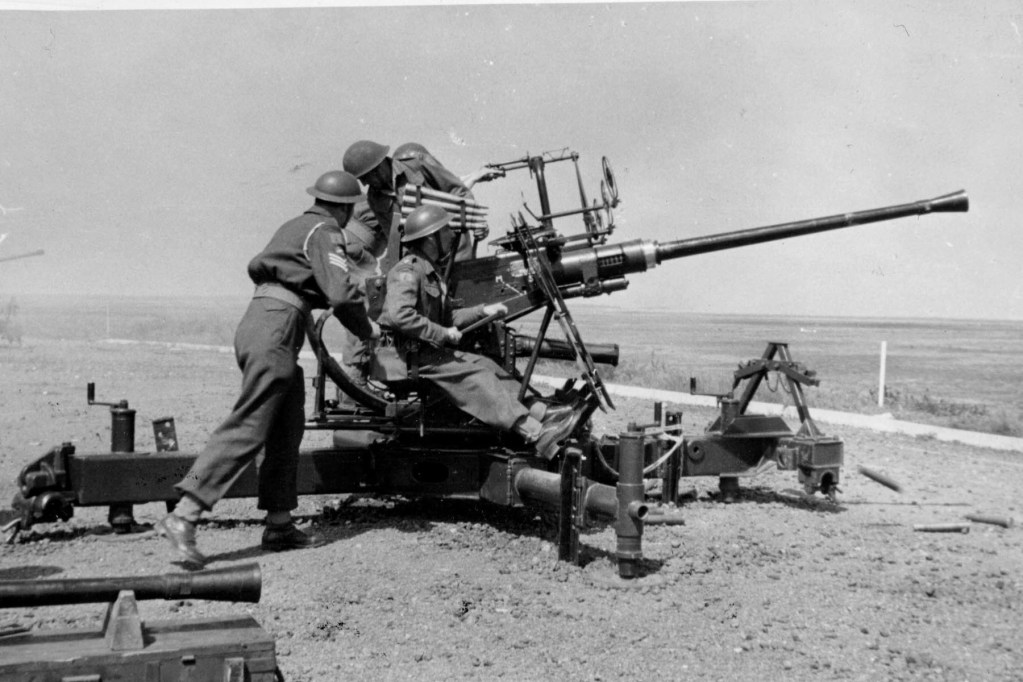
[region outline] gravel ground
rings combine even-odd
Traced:
[[[647,526],[643,541],[645,577],[627,582],[616,578],[613,530],[603,525],[586,534],[583,566],[559,563],[552,517],[536,510],[507,509],[470,501],[305,496],[298,511],[302,524],[315,526],[330,542],[319,549],[277,554],[260,551],[260,517],[252,500],[224,501],[200,528],[199,547],[214,557],[211,568],[258,560],[263,573],[263,597],[258,605],[190,601],[141,603],[144,620],[250,613],[276,639],[279,664],[287,680],[410,679],[614,680],[622,677],[725,679],[861,679],[1018,680],[1023,662],[1023,530],[975,523],[968,534],[914,533],[913,524],[963,521],[968,512],[1020,517],[1015,490],[1023,478],[1023,457],[1012,453],[843,427],[846,459],[838,505],[801,495],[794,472],[770,471],[743,482],[743,495],[732,505],[717,500],[715,479],[683,480],[685,526]],[[19,468],[61,441],[73,441],[81,452],[106,450],[110,440],[107,408],[85,405],[84,384],[95,380],[98,400],[128,400],[138,413],[137,450],[153,449],[148,421],[174,415],[183,450],[197,450],[233,401],[239,378],[230,355],[185,349],[27,340],[24,347],[0,348],[4,408],[0,417],[0,495],[10,500]],[[68,523],[39,526],[0,550],[0,579],[96,577],[177,572],[166,542],[151,532],[119,537],[105,531],[106,509],[84,508]],[[98,628],[104,610],[101,604],[5,610],[0,619],[43,628]],[[622,398],[617,412],[595,419],[595,430],[616,433],[630,420],[649,421],[650,405]],[[857,465],[871,466],[903,484],[901,495],[857,474]],[[712,415],[704,409],[684,408],[689,432],[701,430]],[[164,511],[162,503],[135,507],[139,523],[154,523]]]

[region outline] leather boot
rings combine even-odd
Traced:
[[[560,411],[553,414],[549,414],[543,423],[535,445],[538,455],[548,460],[552,459],[558,451],[560,442],[568,438],[575,429],[581,414],[577,409],[567,411]]]
[[[560,415],[572,413],[576,408],[572,405],[549,405],[546,410],[544,417],[544,420],[553,418]]]
[[[165,516],[157,525],[157,529],[160,534],[165,536],[184,562],[188,564],[201,567],[206,564],[207,558],[199,552],[197,548],[194,524],[171,513]]]
[[[571,405],[557,405],[549,404],[540,400],[535,400],[528,405],[529,413],[532,417],[541,422],[552,417],[557,414],[570,412],[575,408]]]
[[[261,546],[263,550],[278,551],[283,551],[295,549],[302,549],[322,546],[326,544],[326,539],[315,533],[306,533],[298,529],[292,521],[281,525],[267,524],[262,536]]]

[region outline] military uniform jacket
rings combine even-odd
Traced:
[[[305,301],[313,308],[330,309],[346,328],[361,338],[368,338],[373,332],[365,310],[364,297],[349,274],[350,265],[347,259],[345,236],[337,222],[324,208],[314,205],[301,215],[287,222],[278,229],[262,252],[250,261],[248,268],[249,276],[255,284],[274,283],[280,284]]]
[[[381,228],[377,215],[370,206],[368,200],[364,199],[355,204],[353,215],[349,223],[345,228],[346,234],[350,234],[353,224],[358,223],[365,227],[368,232],[372,234],[372,238],[365,240],[359,240],[374,258],[379,258],[384,255],[388,247],[389,231]]]
[[[486,317],[482,304],[467,308],[454,308],[445,288],[441,277],[429,260],[414,254],[409,254],[396,264],[388,274],[386,296],[383,311],[379,319],[380,325],[398,333],[396,345],[400,353],[407,351],[407,339],[416,339],[438,347],[443,345],[447,337],[445,329],[452,326],[462,327]]]
[[[399,194],[404,186],[409,183],[416,185],[429,184],[424,174],[408,166],[400,160],[392,159],[393,180],[392,184],[393,190],[381,190],[371,187],[367,190],[366,201],[371,213],[376,220],[378,229],[387,230],[388,235],[396,231],[397,223],[401,215]],[[355,216],[365,221],[366,216],[358,214]]]

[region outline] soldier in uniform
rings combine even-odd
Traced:
[[[376,233],[372,248],[383,273],[387,273],[400,257],[401,192],[406,184],[421,185],[435,190],[471,198],[471,193],[460,178],[445,168],[419,144],[411,143],[403,144],[395,155],[389,155],[390,147],[368,140],[360,140],[349,146],[343,157],[343,168],[367,186],[366,202],[357,205],[355,216],[358,221]],[[346,332],[342,350],[342,364],[345,372],[356,385],[366,386],[368,370],[365,360],[370,350],[357,338]],[[466,250],[462,257],[473,257],[474,247],[470,239],[464,239]],[[342,396],[341,406],[351,408],[358,406],[347,396]]]
[[[356,216],[363,222],[373,226],[388,237],[387,255],[383,263],[386,273],[398,259],[400,234],[397,228],[401,218],[401,192],[406,184],[420,185],[457,196],[472,199],[471,187],[478,182],[489,180],[502,175],[501,171],[483,168],[463,179],[444,167],[423,145],[409,142],[401,145],[390,155],[390,147],[368,140],[361,140],[352,144],[346,151],[343,158],[344,169],[359,179],[367,188],[367,212],[357,209]],[[474,257],[474,242],[470,239],[463,239],[456,261]],[[367,220],[369,214],[375,219]]]
[[[487,181],[504,176],[504,172],[484,167],[473,173],[462,177],[457,176],[441,164],[422,144],[409,142],[398,146],[394,151],[393,158],[433,179],[437,184],[443,186],[439,190],[470,200],[475,199],[471,191],[472,187],[479,182]],[[460,242],[458,251],[455,257],[456,262],[476,258],[478,243],[487,237],[488,233],[485,229],[478,231],[474,230],[465,233]]]
[[[202,512],[211,510],[261,450],[264,455],[259,467],[258,508],[267,512],[262,548],[275,551],[323,545],[323,538],[298,530],[290,514],[297,506],[296,478],[300,444],[304,433],[305,381],[298,359],[312,308],[328,308],[349,331],[363,339],[379,338],[379,327],[368,318],[362,297],[350,276],[343,228],[351,216],[354,204],[363,197],[356,178],[339,170],[323,174],[307,192],[316,199],[313,206],[278,229],[262,252],[250,261],[247,272],[256,286],[254,296],[235,333],[235,354],[242,373],[242,392],[229,416],[216,430],[186,476],[175,487],[182,495],[173,512],[159,521],[158,528],[187,563],[201,565],[206,562],[196,545],[195,526]]]
[[[413,142],[408,142],[400,145],[395,149],[393,157],[403,161],[408,165],[414,165],[416,161],[420,161],[433,173],[444,174],[448,177],[448,181],[452,186],[461,185],[470,191],[477,182],[489,181],[506,175],[503,170],[491,168],[485,166],[474,172],[463,176],[456,176],[445,168],[441,162],[421,144]],[[449,192],[461,196],[472,196],[458,193],[457,189],[453,189]]]
[[[387,249],[379,258],[385,273],[398,261],[400,247],[401,191],[406,184],[423,185],[443,191],[435,178],[428,180],[425,174],[406,165],[388,155],[390,147],[367,140],[360,140],[349,146],[342,159],[345,171],[356,177],[367,189],[366,201],[368,210],[360,213],[360,219],[372,217],[370,221],[363,220],[387,238]]]
[[[533,443],[541,456],[550,459],[556,454],[559,443],[573,431],[581,414],[570,408],[528,408],[517,399],[519,382],[489,358],[451,348],[461,340],[461,327],[493,315],[508,312],[502,303],[454,309],[438,269],[450,254],[451,243],[450,214],[438,206],[424,204],[409,214],[402,239],[409,252],[388,274],[386,297],[379,324],[394,333],[396,351],[404,361],[416,363],[418,376],[444,393],[453,404],[484,423],[519,435],[528,443]]]

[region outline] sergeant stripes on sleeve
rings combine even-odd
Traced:
[[[343,271],[347,272],[349,271],[349,267],[346,257],[336,253],[329,253],[328,257],[330,264],[334,265],[342,269]]]

